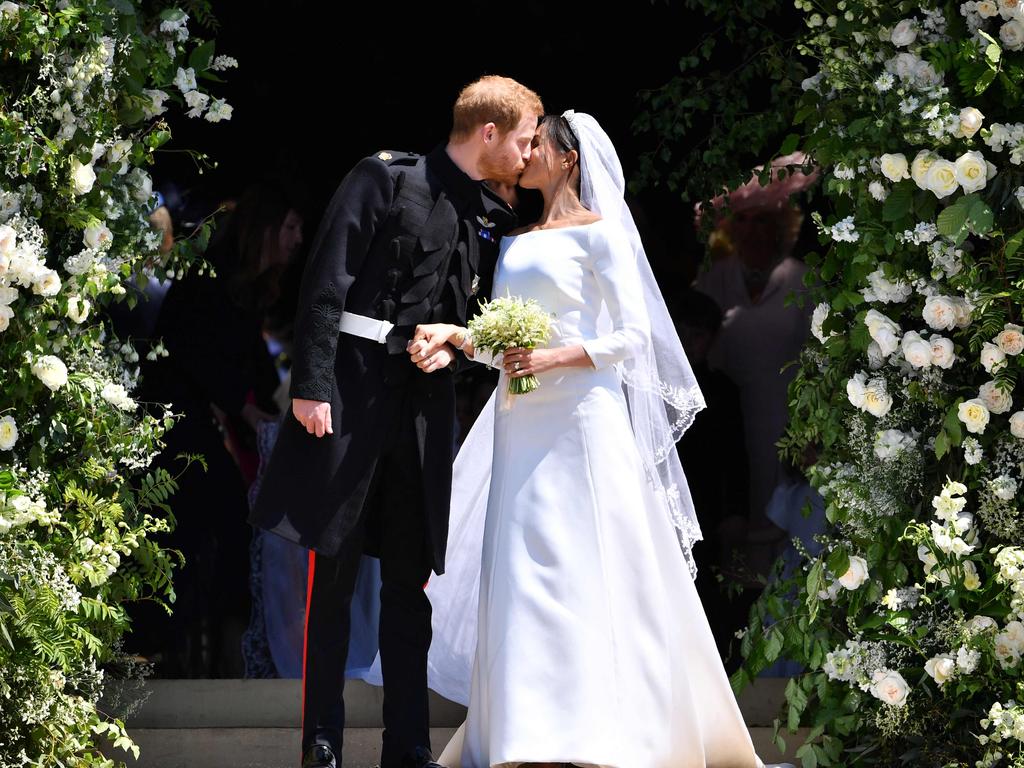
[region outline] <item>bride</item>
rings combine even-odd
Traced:
[[[493,359],[474,347],[466,329],[449,325],[420,326],[411,349],[413,362],[428,369],[432,354],[446,342],[502,370],[496,393],[471,431],[456,461],[447,570],[426,587],[434,610],[430,666],[430,687],[468,706],[467,719],[438,761],[452,768],[603,766],[614,768],[751,768],[760,767],[693,584],[690,548],[701,535],[674,444],[705,403],[666,310],[623,195],[623,172],[608,136],[591,116],[570,111],[541,121],[520,185],[543,193],[545,210],[537,224],[502,239],[493,294],[536,299],[554,318],[549,348],[510,349]],[[507,396],[507,378],[536,374],[541,387],[526,395]]]

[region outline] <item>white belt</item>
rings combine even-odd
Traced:
[[[353,313],[343,311],[340,323],[340,331],[346,333],[386,344],[386,338],[389,332],[394,328],[394,324],[387,321],[378,320]]]

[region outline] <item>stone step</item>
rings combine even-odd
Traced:
[[[300,734],[298,728],[207,728],[157,729],[132,729],[131,734],[141,748],[140,758],[137,762],[129,755],[126,760],[129,768],[295,768],[299,765]],[[342,768],[371,768],[378,765],[382,730],[375,728],[348,728],[346,732]],[[771,741],[772,728],[754,727],[750,730],[755,749],[764,762],[779,762],[786,758],[793,760],[792,754],[806,733],[786,739],[788,749],[785,755],[780,754]],[[431,739],[435,754],[439,754],[457,729],[451,728],[432,728]],[[124,759],[123,754],[107,753],[111,758]]]

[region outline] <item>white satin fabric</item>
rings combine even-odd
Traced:
[[[429,663],[430,687],[468,706],[467,722],[440,758],[450,768],[484,768],[546,761],[618,768],[753,768],[760,765],[732,693],[671,520],[651,489],[631,427],[617,363],[644,344],[649,331],[633,252],[620,225],[602,220],[593,224],[529,232],[503,239],[494,294],[533,298],[556,317],[550,346],[583,344],[596,368],[559,368],[539,375],[540,389],[523,396],[506,397],[507,381],[502,373],[496,393],[468,437],[456,461],[446,572],[426,587],[433,606],[433,635]],[[491,462],[490,483],[466,485],[462,478],[479,476],[479,462]],[[599,336],[594,333],[602,307],[613,318],[613,331]],[[481,444],[480,435],[489,435],[493,424],[493,445]]]

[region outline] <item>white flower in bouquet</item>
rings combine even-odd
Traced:
[[[871,341],[868,346],[866,353],[868,360],[868,365],[871,370],[877,370],[885,365],[886,357],[877,341]]]
[[[96,175],[92,164],[83,164],[76,158],[72,158],[71,163],[71,173],[72,187],[76,195],[84,195],[91,191],[96,180]]]
[[[870,379],[864,390],[864,401],[863,408],[874,416],[880,418],[886,415],[891,408],[893,401],[891,396],[887,391],[887,386],[885,380],[880,378]]]
[[[923,563],[925,572],[927,575],[936,566],[938,562],[937,558],[927,545],[921,544],[918,548],[918,558]]]
[[[68,371],[62,360],[53,355],[46,355],[38,358],[31,364],[31,371],[46,386],[52,391],[56,391],[65,385],[68,380]]]
[[[210,65],[209,69],[213,71],[225,71],[231,68],[237,68],[239,64],[236,58],[224,55],[218,55]]]
[[[929,150],[920,150],[911,163],[911,176],[919,188],[923,190],[928,189],[927,182],[927,174],[933,163],[940,159],[937,154]]]
[[[223,99],[215,99],[204,117],[207,121],[215,123],[224,120],[230,120],[233,113],[233,107]]]
[[[10,321],[14,316],[14,310],[8,305],[0,305],[0,332],[6,331],[10,325]]]
[[[137,404],[127,393],[123,385],[110,382],[105,385],[100,393],[102,398],[116,407],[121,410],[128,411],[136,410]]]
[[[859,556],[851,556],[849,559],[849,566],[846,572],[837,579],[838,583],[846,589],[852,591],[857,589],[865,583],[868,577],[869,573],[867,561],[863,558]]]
[[[968,648],[967,646],[961,646],[957,652],[956,660],[958,669],[965,674],[971,674],[976,670],[981,658],[981,652],[977,650]]]
[[[863,372],[859,372],[847,381],[847,397],[851,404],[859,409],[863,409],[867,382],[867,374]]]
[[[508,296],[494,299],[482,305],[479,313],[469,321],[468,328],[473,347],[484,350],[496,355],[514,347],[533,348],[548,341],[551,333],[551,316],[543,310],[536,300]],[[537,388],[540,384],[534,375],[508,378],[508,391],[512,394],[525,394]]]
[[[879,268],[866,276],[870,288],[860,290],[866,301],[886,303],[900,303],[907,300],[913,294],[913,286],[903,278],[898,278],[894,281],[890,281],[885,277],[883,268]]]
[[[994,340],[996,345],[1007,355],[1017,355],[1024,351],[1024,329],[1020,325],[1012,324],[1005,324],[1003,330],[998,334]]]
[[[12,449],[16,443],[19,435],[16,423],[13,417],[8,415],[0,418],[0,451],[8,451]]]
[[[933,358],[933,352],[931,344],[923,339],[916,331],[909,331],[904,334],[901,344],[903,354],[908,363],[914,368],[919,369],[931,366]]]
[[[969,620],[965,626],[968,631],[975,635],[985,634],[997,630],[998,626],[995,620],[988,616],[978,615]]]
[[[955,658],[948,654],[941,654],[941,655],[933,657],[926,662],[924,666],[926,672],[936,683],[940,687],[950,680],[955,675],[957,667]]]
[[[916,40],[918,31],[918,22],[914,19],[903,19],[895,25],[890,35],[890,39],[893,44],[898,47],[907,47]]]
[[[107,162],[113,165],[121,162],[128,154],[132,148],[132,140],[118,140],[113,143],[106,154]],[[127,168],[127,164],[125,164],[125,168],[118,173],[124,173]]]
[[[1017,483],[1014,479],[1007,475],[1003,474],[989,481],[988,485],[990,490],[995,497],[1004,501],[1010,501],[1015,497],[1018,489]]]
[[[986,160],[980,151],[970,150],[961,155],[955,162],[955,170],[956,180],[967,194],[978,191],[986,186],[988,174]]]
[[[856,230],[854,222],[854,216],[850,215],[839,221],[828,229],[830,236],[835,240],[841,242],[858,242],[860,235]]]
[[[999,8],[997,3],[993,0],[979,0],[975,4],[975,11],[984,18],[992,18],[999,14]]]
[[[856,172],[854,169],[842,163],[837,163],[833,170],[833,175],[837,178],[843,180],[851,180],[855,178]]]
[[[811,327],[812,334],[822,343],[825,343],[826,338],[822,329],[822,325],[824,321],[828,316],[831,308],[827,302],[821,302],[815,308],[812,314]],[[828,339],[839,334],[835,331],[830,331]]]
[[[1012,398],[1011,393],[998,387],[996,381],[989,381],[981,386],[979,392],[979,397],[990,413],[1001,414],[1009,411],[1012,406]]]
[[[938,198],[942,199],[954,193],[959,187],[956,164],[940,157],[935,159],[930,165],[925,176],[925,187]]]
[[[897,182],[904,179],[910,178],[909,164],[904,154],[900,153],[884,154],[880,157],[880,163],[881,173],[888,179],[893,182]]]
[[[865,315],[864,322],[872,339],[878,343],[882,353],[886,357],[895,352],[899,345],[899,335],[901,331],[899,325],[877,310],[871,309]]]
[[[909,685],[898,671],[882,669],[873,672],[870,690],[871,694],[888,705],[899,707],[904,705],[909,693]]]
[[[966,499],[959,495],[955,495],[946,487],[940,494],[933,497],[932,501],[932,505],[935,510],[936,517],[945,522],[953,522],[966,506]]]
[[[990,342],[985,342],[980,353],[980,362],[984,369],[989,373],[994,373],[1007,366],[1007,358],[1005,352],[998,346]]]
[[[965,462],[969,465],[976,465],[982,461],[983,457],[983,450],[979,441],[972,437],[965,437],[962,442],[961,446],[964,452],[964,456]]]
[[[1010,622],[1004,631],[997,634],[994,639],[994,655],[1004,669],[1013,668],[1020,662],[1021,656],[1024,651],[1024,644],[1019,636],[1020,632],[1010,627],[1014,624],[1020,626],[1020,622]]]
[[[976,134],[983,124],[984,116],[979,110],[973,107],[965,107],[959,114],[959,132],[963,137],[970,138]]]
[[[1000,15],[1003,19],[1008,20],[1017,16],[1021,9],[1019,0],[996,0]]]
[[[174,83],[184,95],[189,92],[197,89],[197,85],[195,72],[193,68],[183,68],[179,67],[174,79]]]
[[[1009,420],[1010,431],[1013,436],[1019,439],[1024,439],[1024,411],[1018,411],[1011,416]]]
[[[81,324],[87,319],[91,306],[89,299],[76,295],[68,297],[67,317],[77,324]]]
[[[209,95],[196,90],[191,90],[184,94],[187,105],[190,109],[185,114],[191,118],[197,118],[201,116],[203,111],[207,106],[210,99]]]
[[[135,168],[132,172],[128,174],[127,179],[132,188],[132,195],[135,200],[140,203],[147,203],[152,196],[152,179],[142,168]]]
[[[868,189],[871,196],[877,201],[882,202],[887,198],[889,193],[885,186],[880,181],[872,181],[869,185]]]
[[[0,224],[0,256],[4,256],[8,257],[12,256],[15,251],[17,240],[17,234],[13,227],[6,224]]]
[[[958,311],[958,303],[955,297],[938,295],[927,296],[922,313],[923,318],[930,328],[937,330],[949,330],[957,327]]]
[[[43,269],[37,276],[33,284],[33,292],[38,295],[45,296],[54,296],[58,294],[62,285],[61,281],[57,272],[53,270]]]
[[[154,89],[145,89],[143,92],[149,101],[143,102],[143,112],[146,119],[151,119],[161,114],[165,113],[167,109],[164,102],[168,99],[168,94],[162,90]]]
[[[963,561],[964,575],[963,585],[969,591],[976,591],[980,589],[982,585],[981,579],[976,566],[971,560]]]
[[[956,359],[954,352],[954,346],[952,340],[940,336],[934,335],[929,338],[928,342],[932,351],[932,364],[944,369],[948,369],[952,367]]]
[[[1011,51],[1019,51],[1024,49],[1024,23],[1015,18],[1008,21],[1001,26],[999,32],[999,37],[1005,48]]]
[[[107,227],[105,222],[96,222],[85,229],[83,236],[83,242],[86,247],[98,250],[104,250],[111,244],[113,236],[111,230]]]
[[[955,297],[953,299],[955,322],[956,327],[960,328],[964,328],[970,325],[972,310],[973,312],[973,305],[963,298]]]
[[[896,429],[888,429],[877,431],[873,447],[875,455],[880,459],[885,460],[895,457],[904,451],[915,446],[916,442],[913,436]]]
[[[958,417],[960,421],[964,423],[968,431],[975,434],[979,434],[983,433],[990,419],[990,413],[984,402],[978,398],[974,398],[961,403],[958,408]]]

